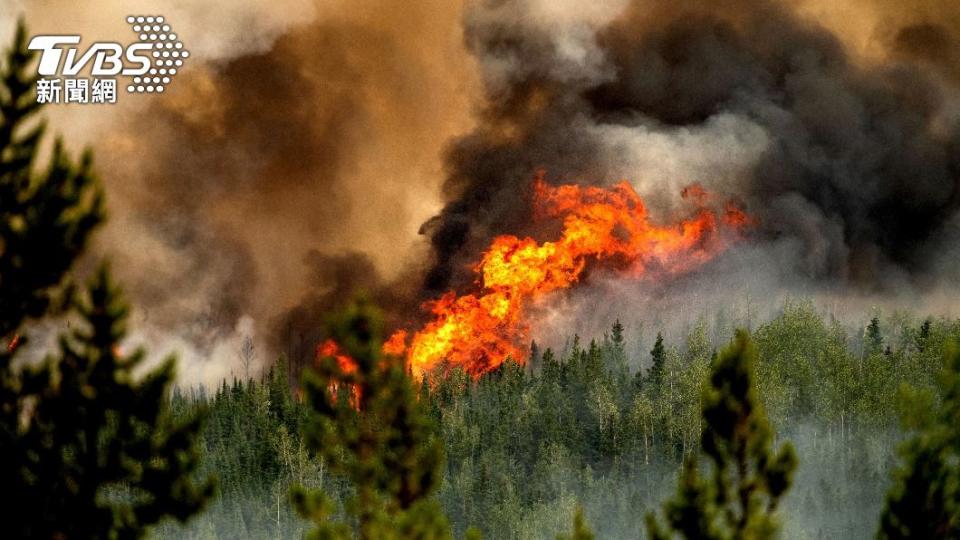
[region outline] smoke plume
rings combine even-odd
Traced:
[[[537,15],[537,2],[499,2],[476,6],[467,18],[467,41],[484,68],[487,102],[481,126],[458,142],[450,156],[451,174],[444,187],[457,196],[429,226],[438,260],[428,285],[439,290],[456,281],[454,270],[493,234],[516,230],[528,211],[517,198],[534,167],[543,167],[561,177],[603,183],[622,177],[633,180],[641,192],[662,199],[684,182],[700,181],[708,188],[741,198],[760,219],[761,242],[794,242],[798,253],[791,262],[795,273],[865,287],[881,287],[904,278],[915,283],[931,277],[933,244],[943,236],[956,212],[960,133],[956,120],[957,37],[952,29],[934,22],[915,22],[893,31],[886,58],[860,63],[828,28],[800,15],[787,4],[761,0],[712,2],[690,1],[668,3],[636,1],[599,28],[589,19],[565,28]]]
[[[214,384],[223,376],[241,375],[237,352],[246,336],[257,341],[257,366],[271,365],[279,353],[313,355],[309,339],[323,327],[323,313],[359,285],[400,313],[399,296],[414,298],[418,279],[407,278],[410,269],[424,266],[417,228],[443,204],[437,193],[442,177],[441,154],[447,139],[469,127],[469,100],[475,85],[470,60],[463,51],[458,5],[440,0],[416,4],[382,1],[315,3],[308,0],[140,4],[100,2],[102,10],[66,1],[24,6],[31,33],[78,33],[86,41],[128,39],[127,14],[163,14],[193,54],[163,96],[123,96],[116,107],[50,106],[44,111],[75,150],[90,144],[109,198],[110,220],[98,236],[92,259],[109,257],[135,308],[132,326],[155,354],[179,350],[184,379]]]
[[[681,187],[697,182],[720,199],[736,199],[758,222],[749,240],[691,276],[669,283],[629,283],[599,273],[541,315],[544,333],[596,309],[674,312],[692,303],[701,312],[735,297],[768,299],[805,294],[876,306],[879,298],[929,307],[956,296],[960,149],[960,8],[945,0],[831,2],[823,0],[617,0],[593,2],[534,0],[324,3],[286,0],[279,5],[254,2],[157,5],[195,51],[196,65],[184,70],[168,93],[106,113],[67,107],[53,112],[56,129],[95,148],[114,212],[97,251],[111,256],[140,309],[135,325],[188,346],[208,381],[228,373],[236,359],[210,358],[235,348],[239,330],[256,334],[267,363],[278,353],[309,358],[325,312],[357,287],[383,303],[395,326],[418,320],[418,302],[475,286],[472,266],[497,234],[548,238],[551,231],[531,219],[529,189],[536,170],[545,170],[548,181],[604,185],[626,178],[664,222],[679,210]],[[61,1],[63,10],[29,7],[26,12],[35,32],[71,33],[73,23],[103,34],[132,9],[110,1],[99,14]]]

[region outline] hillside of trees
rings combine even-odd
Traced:
[[[473,525],[490,538],[551,538],[566,530],[579,503],[599,538],[635,537],[644,530],[645,512],[655,510],[674,490],[683,459],[697,452],[703,428],[702,391],[719,347],[710,340],[714,330],[702,322],[675,341],[658,337],[639,346],[618,322],[606,334],[588,339],[572,336],[565,350],[538,350],[524,367],[511,362],[475,381],[456,369],[422,382],[419,393],[436,423],[446,456],[442,483],[437,496],[457,538]],[[782,503],[784,538],[873,538],[898,457],[897,445],[906,435],[901,422],[916,411],[918,396],[939,400],[938,379],[945,351],[960,334],[960,320],[914,320],[899,314],[854,330],[822,317],[811,302],[785,304],[780,315],[748,332],[758,352],[754,368],[757,393],[775,430],[775,441],[792,441],[800,462],[793,487]],[[226,382],[215,392],[179,390],[172,403],[185,416],[200,408],[210,413],[203,436],[203,471],[219,475],[222,494],[209,511],[184,529],[167,529],[166,536],[197,538],[297,538],[308,526],[293,510],[286,492],[293,483],[319,487],[341,500],[351,488],[308,452],[299,433],[310,412],[288,391],[290,379],[282,358],[262,379]],[[648,348],[647,352],[637,357],[626,352]]]

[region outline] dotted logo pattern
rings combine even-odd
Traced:
[[[152,45],[152,62],[146,74],[133,77],[132,82],[126,89],[131,93],[162,93],[181,67],[190,54],[162,16],[127,16],[126,21],[132,26],[132,30],[137,34],[141,43],[148,43]]]

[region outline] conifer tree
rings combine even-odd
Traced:
[[[346,521],[335,521],[333,503],[322,491],[294,490],[294,502],[301,514],[315,522],[318,527],[309,534],[310,538],[351,538],[355,536],[364,539],[416,538],[429,539],[449,537],[448,524],[432,494],[439,485],[443,443],[435,436],[426,406],[417,400],[416,388],[407,375],[401,359],[381,355],[382,338],[380,314],[361,299],[331,321],[331,333],[349,359],[349,367],[328,356],[319,357],[316,368],[307,370],[303,380],[307,403],[313,413],[304,429],[306,443],[329,463],[331,472],[347,479],[353,485],[354,495],[345,504]]]
[[[620,382],[625,382],[629,376],[629,371],[627,365],[626,346],[624,332],[624,327],[617,318],[611,329],[611,357],[610,362],[614,375],[618,377]]]
[[[886,540],[917,538],[932,539],[960,538],[960,353],[954,345],[948,348],[940,381],[942,402],[931,412],[919,399],[913,420],[917,432],[901,446],[902,463],[896,471],[894,484],[887,496],[881,519],[878,538]]]
[[[612,331],[611,337],[614,344],[616,346],[623,348],[625,343],[624,332],[624,327],[620,321],[616,319],[614,324],[611,329]]]
[[[132,374],[146,356],[142,349],[123,356],[118,346],[124,335],[125,308],[105,269],[101,269],[89,286],[89,298],[77,307],[83,323],[68,336],[61,337],[60,355],[35,369],[3,370],[2,421],[2,485],[17,495],[4,506],[4,527],[23,538],[140,538],[148,527],[168,515],[182,521],[199,511],[212,493],[212,484],[197,485],[190,479],[200,460],[194,442],[200,425],[196,415],[174,425],[164,410],[174,375],[172,357],[137,382]]]
[[[874,316],[867,327],[866,332],[867,350],[868,354],[878,354],[882,349],[883,345],[883,341],[878,317]]]
[[[915,346],[918,352],[924,352],[931,334],[931,330],[932,322],[930,318],[928,318],[923,321],[915,338]]]
[[[0,67],[0,335],[7,343],[0,351],[0,485],[7,496],[0,510],[4,533],[14,538],[142,538],[147,527],[170,515],[182,521],[202,508],[212,489],[209,483],[199,486],[190,481],[198,462],[194,443],[199,424],[195,417],[175,423],[165,409],[173,376],[172,358],[139,381],[132,375],[145,356],[141,349],[124,356],[120,351],[126,309],[104,270],[97,273],[85,295],[76,293],[67,274],[103,215],[102,193],[93,177],[90,153],[85,154],[79,165],[72,163],[58,142],[44,171],[33,171],[44,126],[32,117],[39,109],[32,92],[35,79],[30,70],[34,54],[26,49],[26,31],[22,21]],[[29,321],[52,315],[68,316],[74,330],[60,339],[59,353],[29,366],[17,361],[29,331]]]
[[[34,117],[40,106],[34,98],[33,88],[36,79],[32,65],[35,54],[26,48],[27,31],[22,21],[17,27],[13,43],[0,60],[0,190],[0,320],[0,336],[9,343],[20,340],[16,332],[26,319],[40,317],[54,311],[62,311],[68,295],[62,286],[64,276],[85,247],[92,231],[103,220],[103,195],[92,175],[90,152],[85,153],[79,164],[73,164],[57,139],[49,162],[42,171],[35,172],[33,167],[46,125]]]
[[[658,389],[663,381],[666,361],[666,350],[663,341],[663,337],[662,333],[658,332],[653,349],[650,351],[652,362],[651,366],[648,368],[645,382],[654,389]]]
[[[752,365],[756,354],[746,334],[740,331],[731,345],[718,356],[703,396],[703,417],[707,427],[702,433],[701,448],[709,464],[709,475],[703,475],[697,457],[690,457],[685,462],[676,495],[665,504],[666,528],[661,525],[653,514],[647,514],[648,534],[652,539],[668,539],[677,534],[688,539],[721,540],[774,538],[778,529],[775,511],[790,482],[797,462],[792,448],[788,443],[775,452],[772,448],[772,432],[758,400],[752,377]]]

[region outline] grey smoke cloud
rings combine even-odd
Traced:
[[[627,178],[664,220],[679,208],[679,188],[697,181],[720,197],[740,199],[761,224],[745,245],[696,274],[673,283],[631,283],[593,275],[590,284],[544,308],[538,327],[547,333],[575,326],[576,314],[604,304],[612,309],[691,313],[738,294],[771,300],[801,294],[864,306],[884,299],[941,312],[955,296],[960,92],[960,8],[947,1],[722,0],[572,2],[540,0],[315,3],[311,0],[163,3],[20,3],[1,0],[0,33],[10,26],[9,14],[25,10],[34,31],[79,32],[92,38],[124,35],[123,17],[132,11],[163,13],[176,26],[196,61],[161,98],[130,100],[107,111],[75,107],[47,108],[54,125],[74,146],[93,144],[110,199],[112,220],[100,236],[96,256],[109,255],[138,308],[135,324],[148,344],[185,351],[189,379],[211,382],[237,368],[235,350],[244,334],[256,337],[262,363],[283,351],[302,360],[310,356],[323,313],[356,285],[382,302],[395,322],[417,320],[416,302],[475,285],[470,267],[495,234],[542,235],[547,232],[531,220],[527,190],[536,169],[545,168],[549,180],[601,185]]]
[[[960,135],[955,115],[956,89],[948,76],[957,61],[955,32],[941,24],[912,22],[894,32],[888,57],[865,65],[850,55],[843,40],[782,2],[769,1],[683,2],[662,3],[638,1],[585,37],[572,31],[582,53],[574,62],[554,37],[561,29],[537,16],[535,8],[524,2],[498,2],[466,19],[468,43],[490,72],[484,122],[452,152],[449,186],[462,195],[445,209],[442,220],[431,225],[438,263],[433,276],[435,289],[456,282],[461,253],[473,253],[493,235],[523,224],[525,208],[512,203],[510,195],[522,189],[533,163],[559,175],[602,184],[624,176],[669,208],[669,193],[694,180],[721,194],[740,197],[760,219],[763,241],[791,236],[803,246],[795,260],[797,273],[869,288],[898,282],[903,273],[921,280],[930,267],[932,251],[925,245],[957,211],[958,146]]]

